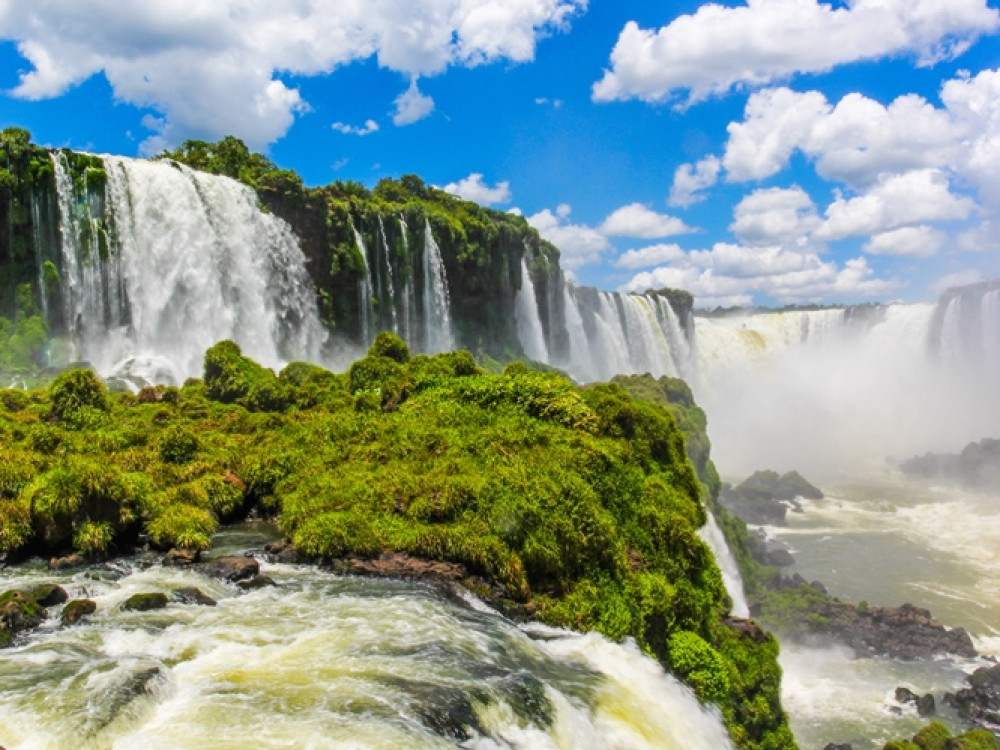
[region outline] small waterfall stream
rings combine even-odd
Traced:
[[[426,339],[425,352],[434,353],[452,350],[455,346],[450,307],[450,297],[446,273],[440,249],[434,238],[429,221],[425,219],[423,264],[424,274],[423,294],[424,322],[426,329]]]
[[[515,311],[517,327],[520,339],[526,355],[531,359],[542,362],[549,362],[549,355],[538,307],[535,291],[526,260],[522,257],[521,266],[521,286],[516,296],[515,305]]]

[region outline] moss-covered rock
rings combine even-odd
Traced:
[[[122,611],[138,611],[142,612],[165,608],[169,602],[169,598],[166,594],[159,592],[152,593],[141,593],[133,595],[126,600],[121,606]]]
[[[96,612],[97,606],[95,602],[91,600],[84,599],[82,600],[73,600],[67,603],[63,609],[61,615],[61,621],[63,625],[69,626],[75,624],[85,617]]]

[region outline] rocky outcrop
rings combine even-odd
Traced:
[[[749,524],[758,525],[785,525],[786,515],[789,509],[801,511],[801,506],[798,502],[797,498],[822,499],[824,494],[795,471],[780,475],[773,471],[758,471],[736,487],[724,486],[718,501],[731,512]]]
[[[896,688],[894,695],[896,701],[902,704],[914,704],[917,710],[918,715],[922,717],[933,715],[936,711],[936,703],[933,695],[929,693],[924,695],[920,695],[903,686]]]
[[[978,656],[968,632],[961,628],[949,629],[932,617],[929,611],[907,603],[897,607],[871,606],[864,602],[855,605],[830,596],[815,585],[806,583],[799,575],[784,579],[781,588],[763,595],[764,605],[758,612],[764,621],[790,636],[823,635],[834,639],[850,647],[860,654],[904,660],[930,659],[941,654],[971,658]]]
[[[981,667],[966,678],[969,686],[954,693],[947,693],[943,698],[944,703],[955,708],[960,716],[980,727],[1000,734],[1000,664],[989,667]]]
[[[969,444],[958,454],[938,454],[928,453],[922,456],[914,457],[902,463],[899,468],[907,475],[952,483],[975,490],[1000,494],[1000,439],[984,439]]]
[[[330,560],[331,567],[342,573],[353,575],[415,579],[429,579],[443,581],[458,581],[468,576],[463,566],[455,563],[421,559],[402,553],[386,553],[375,558],[365,559],[354,557]]]

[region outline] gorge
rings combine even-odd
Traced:
[[[411,177],[380,183],[372,192],[350,183],[309,191],[293,176],[230,143],[189,145],[155,162],[41,149],[20,142],[4,144],[9,174],[0,222],[6,227],[0,260],[4,317],[3,385],[30,387],[73,362],[90,362],[110,384],[134,390],[155,384],[179,386],[202,375],[204,352],[221,339],[235,340],[246,357],[276,370],[297,359],[341,371],[364,354],[378,331],[392,331],[423,355],[469,348],[487,367],[525,357],[589,383],[642,372],[686,380],[706,412],[714,459],[728,478],[760,468],[793,469],[834,484],[889,457],[901,459],[927,451],[956,451],[971,440],[995,435],[1000,419],[1000,284],[984,284],[947,292],[936,304],[895,304],[816,309],[695,312],[692,297],[674,289],[631,294],[574,287],[559,267],[559,253],[521,219],[455,199]],[[545,662],[548,652],[572,653],[582,636],[550,633],[530,646],[523,631],[503,625],[488,635],[530,653],[531,672],[541,674],[558,719],[546,729],[508,712],[483,732],[483,747],[643,747],[627,730],[607,728],[621,718],[615,691],[630,679],[611,674],[625,663],[644,674],[656,664],[629,649],[593,639],[587,653],[608,654],[606,663],[583,662],[580,674]],[[425,618],[463,621],[466,635],[493,628],[419,590],[365,592],[279,566],[275,576],[292,591],[287,607],[307,597],[306,620],[343,615],[320,611],[314,591],[343,588],[345,597],[385,596]],[[157,669],[172,668],[185,646],[210,661],[236,647],[226,636],[203,647],[183,627],[192,618],[174,611],[183,622],[152,621],[188,645],[164,645]],[[720,747],[718,716],[697,714],[682,692],[673,720],[690,713],[696,725],[673,745]],[[737,617],[746,613],[734,564],[711,516],[698,532],[716,552]],[[60,660],[62,633],[54,630],[18,657]],[[75,670],[66,690],[82,690],[102,672],[91,664]],[[92,585],[72,576],[62,581],[117,603],[121,590]],[[660,707],[680,688],[661,674],[649,689]],[[434,652],[456,636],[454,627],[413,647]],[[94,647],[108,658],[133,651],[109,642]],[[17,576],[49,580],[48,573],[28,568],[3,585],[22,585]],[[529,668],[515,663],[496,672],[498,682]],[[185,711],[181,693],[155,712]],[[131,643],[142,638],[142,627],[109,637]],[[514,701],[500,689],[485,703],[494,706]],[[838,564],[805,558],[799,564],[821,570]],[[266,623],[259,638],[266,643],[282,625]],[[120,580],[127,590],[134,575],[161,575],[128,569]],[[699,449],[688,434],[688,453],[697,466]],[[298,698],[284,695],[271,698],[276,706]],[[652,721],[653,708],[632,723]]]

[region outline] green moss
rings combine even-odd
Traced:
[[[106,412],[109,408],[106,387],[92,370],[77,369],[68,371],[58,376],[52,383],[49,390],[52,406],[51,414],[56,419],[61,420],[72,426],[82,427],[94,423],[94,412]]]
[[[673,670],[694,688],[701,701],[718,703],[728,696],[730,687],[725,661],[707,642],[695,633],[684,631],[672,633],[668,642],[668,660]]]

